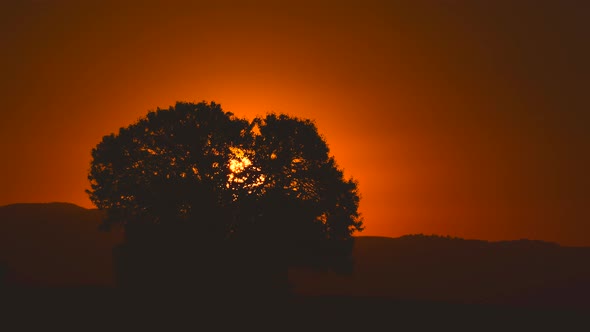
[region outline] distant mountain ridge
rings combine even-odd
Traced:
[[[340,295],[388,297],[407,300],[492,304],[504,304],[534,306],[582,307],[590,309],[590,247],[565,247],[549,242],[530,240],[502,241],[494,242],[417,234],[395,238],[379,237],[356,237],[353,251],[354,269],[352,275],[342,276],[331,273],[298,270],[292,273],[298,285],[297,291],[310,295]]]
[[[524,238],[516,240],[508,240],[492,241],[476,239],[468,239],[446,235],[431,234],[429,235],[420,233],[418,234],[409,234],[398,237],[372,236],[367,236],[359,235],[354,238],[392,239],[397,239],[401,241],[417,241],[425,239],[436,241],[448,241],[450,240],[461,241],[465,243],[475,243],[497,245],[506,245],[510,246],[515,245],[534,245],[543,246],[564,247],[561,244],[554,242]],[[82,213],[93,211],[99,214],[104,213],[95,208],[88,209],[72,203],[66,202],[50,202],[46,203],[14,203],[0,206],[0,222],[4,213],[21,213],[25,214],[36,213],[62,213],[71,214],[75,211]]]
[[[527,305],[554,305],[590,308],[590,247],[566,247],[550,242],[523,239],[514,241],[497,241],[469,240],[447,236],[413,234],[396,238],[369,236],[356,236],[353,252],[354,268],[350,275],[338,275],[324,271],[292,269],[289,276],[296,293],[306,295],[343,295],[388,297],[406,300]],[[69,203],[28,203],[0,206],[0,265],[7,267],[6,284],[11,285],[50,286],[114,286],[112,249],[122,241],[122,232],[100,232],[98,227],[104,215],[103,211],[83,208]]]
[[[7,270],[5,278],[9,283],[40,286],[75,285],[112,285],[113,281],[111,249],[122,240],[122,234],[101,232],[97,230],[105,213],[96,209],[86,209],[74,204],[54,202],[56,203],[26,203],[12,204],[0,207],[0,262]]]
[[[33,207],[37,206],[56,207],[62,206],[63,207],[68,207],[82,209],[87,209],[73,203],[68,202],[52,201],[53,202],[38,203],[34,203],[30,202],[26,203],[16,203],[8,204],[0,206],[0,208],[13,207]]]

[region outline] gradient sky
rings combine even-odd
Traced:
[[[142,1],[73,1],[11,0],[0,3],[0,152],[0,203],[65,201],[92,208],[86,193],[91,150],[102,137],[136,121],[151,109],[172,105],[177,101],[215,101],[238,116],[250,118],[273,111],[314,119],[346,175],[358,179],[366,230],[358,235],[398,236],[411,233],[437,234],[489,240],[536,239],[571,245],[590,245],[590,12],[590,1],[361,1],[348,3],[341,1],[208,2]]]

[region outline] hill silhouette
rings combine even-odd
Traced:
[[[45,287],[50,286],[105,286],[112,285],[114,281],[112,265],[112,248],[122,240],[122,234],[115,232],[107,233],[97,231],[104,214],[97,209],[87,209],[68,203],[50,203],[40,204],[33,203],[29,204],[14,204],[0,207],[0,265],[4,265],[6,282],[13,285]]]
[[[292,273],[298,281],[298,291],[311,295],[340,295],[388,297],[399,299],[469,304],[487,304],[555,308],[590,308],[590,267],[587,263],[590,259],[590,247],[565,247],[552,243],[525,239],[513,241],[492,242],[426,235],[405,235],[398,238],[374,237],[356,237],[353,253],[355,265],[353,274],[349,276],[339,276],[335,274],[310,271],[297,271]]]
[[[378,319],[375,315],[388,315],[390,311],[397,311],[399,316],[409,312],[449,313],[487,312],[489,307],[541,309],[586,312],[590,306],[590,247],[566,247],[542,241],[526,240],[491,242],[420,234],[393,238],[364,236],[355,238],[353,251],[354,267],[349,275],[309,269],[290,269],[289,276],[298,307],[311,317],[329,315],[354,315],[360,312]],[[122,234],[115,230],[110,233],[100,232],[98,228],[103,216],[101,211],[64,203],[44,204],[17,204],[0,207],[0,265],[6,269],[5,286],[11,289],[41,289],[45,301],[35,301],[52,307],[54,298],[71,298],[70,303],[84,303],[88,301],[121,305],[126,302],[112,300],[118,297],[114,279],[112,249],[122,241]],[[29,297],[37,298],[36,293],[28,292]],[[32,301],[22,301],[23,307]]]

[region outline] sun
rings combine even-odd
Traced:
[[[228,188],[234,184],[242,184],[242,188],[248,189],[248,193],[252,193],[252,189],[263,184],[265,180],[265,176],[261,172],[261,168],[254,166],[248,155],[254,155],[254,151],[245,150],[241,148],[234,147],[230,147],[231,157],[228,163],[228,167],[230,171],[226,187]],[[248,171],[254,171],[254,175],[250,172],[245,172]]]
[[[238,174],[244,171],[248,167],[252,165],[251,160],[246,156],[246,152],[243,149],[230,147],[230,150],[233,154],[232,158],[229,162],[229,167],[230,171],[234,174]]]

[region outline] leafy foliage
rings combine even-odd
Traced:
[[[151,111],[137,122],[105,137],[92,151],[92,159],[89,177],[91,189],[87,191],[93,203],[100,209],[109,211],[103,227],[124,226],[129,241],[145,239],[148,228],[155,234],[173,234],[179,239],[183,236],[190,241],[201,239],[211,241],[226,239],[270,239],[293,246],[304,241],[319,243],[324,240],[348,240],[355,231],[362,231],[362,220],[358,212],[359,196],[356,182],[351,179],[346,180],[313,122],[285,115],[270,114],[250,122],[223,111],[217,103],[179,103],[173,107]]]

